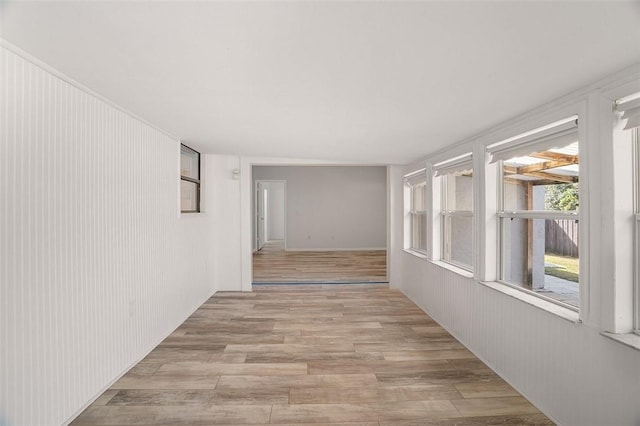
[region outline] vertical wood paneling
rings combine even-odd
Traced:
[[[212,224],[205,214],[182,219],[177,213],[179,142],[25,58],[4,47],[0,52],[0,279],[0,424],[63,424],[178,325],[213,292],[205,267],[211,243],[205,238]]]
[[[584,324],[575,324],[462,276],[432,263],[423,261],[401,251],[403,272],[401,281],[395,284],[418,305],[546,414],[561,424],[574,425],[633,424],[640,417],[640,407],[637,403],[640,386],[639,358],[637,351],[612,342]]]

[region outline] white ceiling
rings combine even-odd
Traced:
[[[47,2],[2,2],[2,37],[90,88],[205,152],[213,153],[379,163],[407,163],[640,61],[640,2],[612,2],[251,2]]]

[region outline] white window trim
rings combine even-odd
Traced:
[[[547,298],[540,297],[540,295],[529,291],[525,291],[520,287],[497,281],[481,281],[480,284],[514,298],[542,310],[546,311],[572,323],[577,324],[581,322],[579,318],[578,312],[564,307],[555,303],[551,303]]]
[[[634,177],[635,157],[632,131],[624,130],[626,121],[617,107],[622,100],[630,98],[629,93],[640,93],[640,81],[632,84],[616,87],[606,92],[597,100],[600,112],[597,116],[600,131],[598,143],[612,148],[611,152],[605,152],[604,160],[612,167],[602,170],[601,180],[602,184],[594,186],[608,188],[607,192],[600,191],[596,198],[600,201],[603,217],[611,219],[602,223],[602,231],[600,256],[602,260],[601,279],[594,282],[594,294],[595,308],[600,310],[598,318],[594,318],[593,326],[598,327],[601,332],[623,335],[630,335],[640,341],[640,336],[633,333],[634,325],[634,301],[635,227],[635,186]]]
[[[634,245],[633,262],[634,266],[633,277],[633,332],[640,336],[640,128],[634,128],[632,136],[632,148],[634,165],[633,170],[633,183],[634,227]]]
[[[503,160],[493,162],[497,165],[497,214],[497,237],[498,241],[496,261],[496,278],[495,282],[560,307],[567,310],[577,313],[581,312],[585,296],[584,274],[583,262],[580,262],[579,307],[574,306],[557,300],[503,279],[504,273],[504,262],[505,242],[503,238],[504,227],[502,222],[506,219],[519,219],[568,220],[572,219],[581,221],[581,213],[573,212],[529,210],[504,210],[504,189]],[[504,151],[517,150],[523,145],[535,151],[537,136],[541,136],[541,145],[545,144],[547,139],[554,137],[554,131],[561,135],[575,127],[580,134],[580,127],[577,120],[579,115],[573,115],[550,124],[543,126],[536,130],[527,132],[522,135],[510,138],[505,141],[487,145],[487,153]],[[579,178],[582,183],[584,173],[581,160],[581,165]],[[580,252],[582,257],[585,245],[581,243]],[[580,195],[584,194],[584,185],[580,185]],[[584,232],[580,230],[580,241],[582,241]],[[580,196],[581,203],[586,197]],[[556,310],[546,309],[556,313]],[[582,140],[579,134],[578,141]],[[568,318],[574,318],[571,314]]]
[[[628,86],[613,90],[603,97],[603,105],[614,105],[615,114],[618,120],[613,132],[614,159],[621,161],[631,156],[630,168],[626,169],[627,164],[622,164],[614,169],[613,184],[616,203],[613,209],[617,214],[613,218],[616,230],[614,251],[616,251],[615,262],[616,279],[615,284],[615,294],[610,305],[603,306],[605,318],[601,327],[601,335],[635,350],[640,350],[640,149],[640,129],[625,129],[629,123],[625,118],[623,112],[628,105],[620,107],[620,105],[639,98],[640,85],[636,82]],[[610,117],[603,118],[603,125],[609,125]],[[628,252],[630,245],[632,249],[631,257],[627,258],[624,254]],[[632,272],[628,275],[627,268]],[[627,197],[631,191],[632,197]]]
[[[539,147],[543,147],[547,149],[554,146],[564,146],[568,141],[566,138],[571,136],[577,129],[577,121],[578,115],[572,116],[530,132],[487,146],[487,151],[492,158],[492,162],[494,162],[520,156],[533,151],[530,150]]]
[[[640,214],[636,213],[635,215],[634,228],[635,239],[634,244],[634,258],[635,262],[634,267],[634,307],[633,332],[640,336],[640,263],[639,259],[640,255]]]

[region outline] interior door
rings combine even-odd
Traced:
[[[256,245],[258,250],[262,249],[265,243],[266,239],[266,224],[265,217],[266,213],[265,202],[265,185],[261,182],[257,182],[256,195],[256,229],[257,241]]]

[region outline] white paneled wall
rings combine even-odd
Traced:
[[[394,283],[419,306],[546,414],[562,425],[636,425],[640,419],[640,352],[601,336],[596,330],[581,324],[575,324],[441,267],[402,251],[403,279]]]
[[[0,63],[0,425],[51,425],[64,423],[175,328],[214,291],[209,268],[211,223],[206,214],[182,215],[178,214],[179,142],[19,54],[2,47]]]

